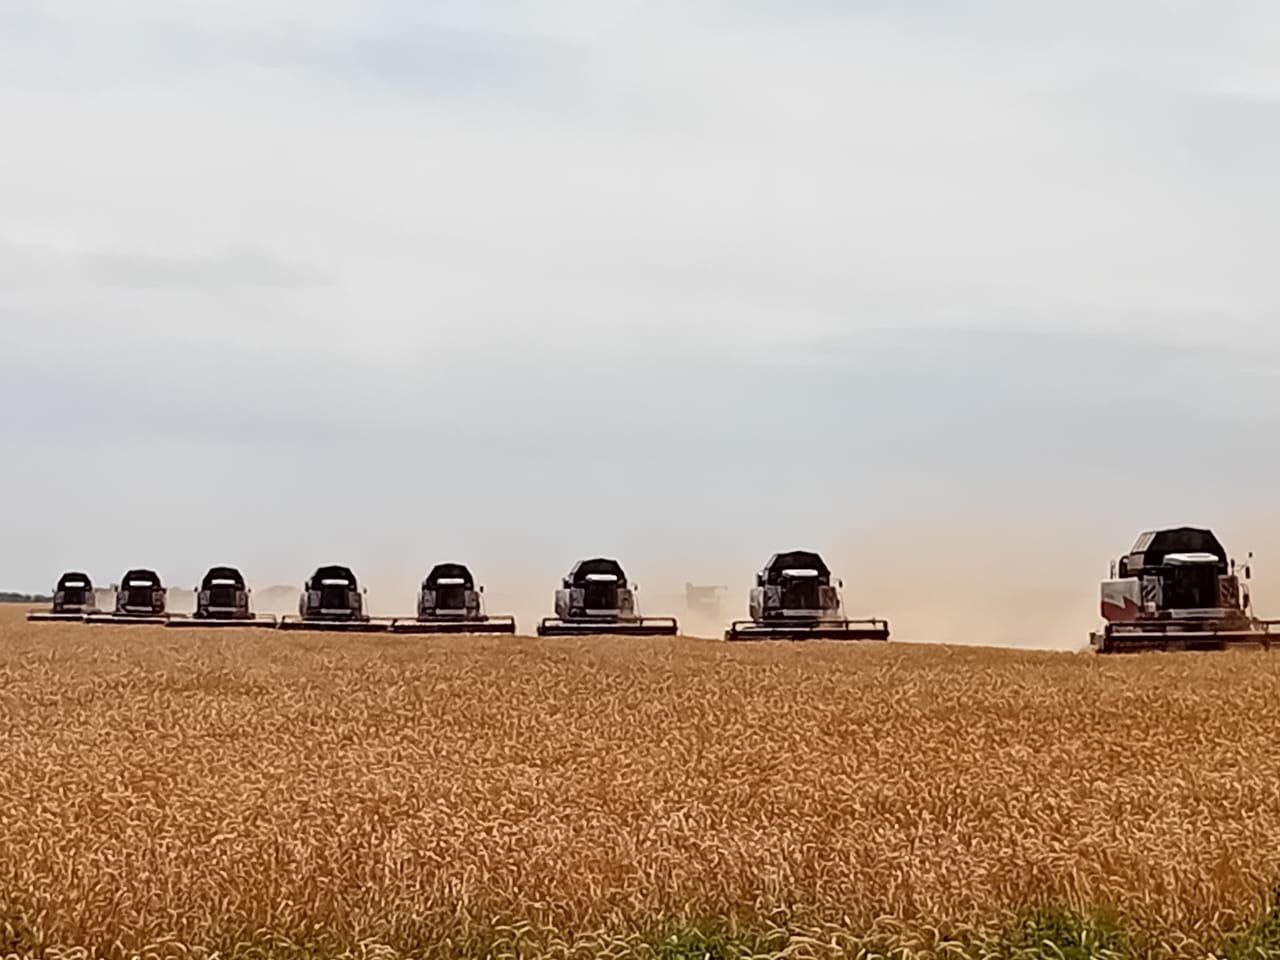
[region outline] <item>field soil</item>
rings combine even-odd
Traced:
[[[289,951],[434,954],[515,953],[660,953],[661,931],[716,925],[789,945],[790,954],[857,953],[854,932],[928,945],[1005,928],[1019,917],[1068,913],[1107,918],[1173,954],[1206,955],[1223,938],[1256,924],[1280,875],[1280,654],[1255,652],[1120,657],[901,644],[728,644],[686,639],[401,638],[24,623],[22,608],[0,608],[0,952],[34,956],[75,947],[110,956],[237,953],[237,944],[268,943],[257,955]]]

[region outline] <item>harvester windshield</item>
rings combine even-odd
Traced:
[[[437,610],[444,611],[463,610],[467,608],[467,594],[474,590],[474,578],[466,565],[455,563],[443,563],[434,566],[423,582],[423,589],[434,592],[434,605]]]
[[[339,610],[349,609],[352,605],[351,593],[359,589],[356,578],[349,568],[334,565],[318,568],[309,584],[310,591],[319,593],[319,604],[320,609]]]
[[[581,590],[585,609],[593,611],[618,610],[623,590],[627,588],[627,578],[621,566],[616,560],[605,558],[594,558],[577,562],[564,582],[564,588]]]
[[[1210,557],[1197,563],[1174,562],[1172,557],[1168,558],[1170,573],[1165,581],[1166,603],[1169,608],[1182,610],[1209,609],[1220,606],[1220,592],[1219,579],[1215,558]]]
[[[93,596],[93,590],[91,582],[87,575],[80,573],[69,572],[61,575],[55,590],[55,606],[68,607],[78,607],[90,604]]]

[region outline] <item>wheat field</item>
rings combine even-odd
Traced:
[[[656,639],[397,638],[23,623],[19,609],[0,609],[0,954],[67,956],[265,955],[308,943],[305,953],[418,955],[654,953],[650,933],[712,918],[788,955],[853,955],[886,932],[926,955],[946,955],[948,937],[976,937],[1034,909],[1107,913],[1172,955],[1206,955],[1222,937],[1255,921],[1280,876],[1280,656],[1255,652],[1117,657],[915,645],[746,644]]]

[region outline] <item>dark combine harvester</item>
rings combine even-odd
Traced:
[[[85,618],[87,622],[97,624],[164,624],[168,618],[166,607],[167,593],[157,573],[147,569],[134,569],[127,572],[119,585],[115,587],[115,605],[112,614],[92,614]]]
[[[356,632],[386,632],[390,622],[370,618],[364,609],[364,595],[353,572],[348,567],[332,565],[320,567],[305,584],[299,602],[299,617],[281,617],[278,627],[285,630]]]
[[[86,616],[97,612],[94,590],[90,578],[85,574],[77,572],[67,572],[61,576],[55,588],[50,608],[45,611],[30,611],[25,619],[32,622],[69,621],[82,621]]]
[[[483,587],[477,587],[470,571],[464,564],[444,563],[434,566],[422,583],[418,599],[418,611],[416,619],[398,619],[391,621],[390,630],[395,633],[416,634],[466,633],[471,634],[514,634],[516,629],[515,619],[510,616],[489,616],[484,612]]]
[[[818,554],[807,551],[792,551],[774,555],[756,578],[756,585],[751,591],[749,605],[750,620],[733,622],[724,636],[728,640],[780,639],[889,640],[888,621],[878,619],[851,620],[843,615],[840,582],[833,583],[830,570]]]
[[[635,596],[637,587],[629,585],[623,569],[615,559],[596,558],[582,561],[575,565],[555,595],[555,617],[543,619],[537,630],[538,636],[602,635],[673,636],[678,633],[678,623],[674,617],[643,617],[638,614]]]
[[[172,627],[230,627],[234,626],[253,627],[271,627],[275,625],[275,618],[270,616],[257,616],[252,612],[250,604],[250,591],[241,573],[235,567],[220,566],[209,569],[197,590],[196,610],[190,618],[171,618],[168,625]]]
[[[1113,565],[1112,577],[1101,585],[1101,614],[1107,622],[1103,630],[1091,635],[1091,645],[1100,653],[1152,650],[1221,650],[1230,646],[1249,645],[1269,647],[1273,638],[1280,638],[1280,621],[1259,620],[1253,615],[1251,599],[1224,547],[1210,530],[1186,527],[1142,533],[1130,552]],[[1250,565],[1244,565],[1243,580],[1251,577]]]

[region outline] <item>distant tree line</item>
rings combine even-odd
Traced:
[[[38,594],[33,595],[13,592],[0,591],[0,603],[36,603],[43,602],[47,603],[52,601],[52,597]]]

